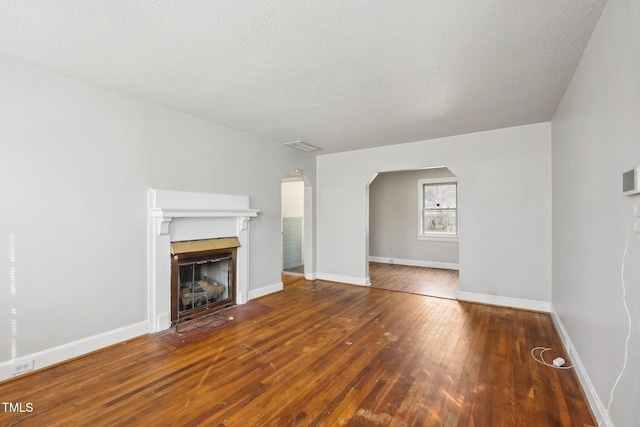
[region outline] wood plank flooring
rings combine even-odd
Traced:
[[[371,287],[430,296],[451,299],[456,299],[457,295],[459,280],[459,272],[455,270],[440,269],[371,262],[369,264],[369,274],[371,282]]]
[[[567,360],[548,314],[487,306],[364,287],[287,277],[284,291],[248,303],[268,307],[255,316],[222,329],[196,332],[207,335],[182,347],[169,346],[152,336],[143,336],[45,370],[0,383],[0,401],[32,403],[32,413],[12,413],[0,411],[0,425],[51,426],[95,425],[220,426],[582,426],[595,423],[573,370],[555,370],[534,362],[529,351],[537,345],[554,348],[545,355],[550,359],[560,355]]]

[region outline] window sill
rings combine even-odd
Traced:
[[[459,236],[449,236],[427,235],[418,235],[416,240],[423,241],[431,241],[446,242],[457,243],[459,240]]]

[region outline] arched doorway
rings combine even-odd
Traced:
[[[451,299],[456,299],[459,285],[459,245],[457,195],[457,177],[447,167],[434,167],[425,169],[382,172],[377,175],[368,186],[368,223],[369,275],[371,286]],[[385,278],[393,279],[385,283]]]
[[[282,246],[282,269],[283,273],[291,275],[304,275],[304,183],[301,178],[295,179],[287,179],[281,183],[281,224]]]
[[[314,267],[313,240],[312,226],[313,192],[309,181],[302,171],[298,170],[289,174],[281,181],[281,225],[282,273],[288,275],[303,276],[310,280],[315,279]]]

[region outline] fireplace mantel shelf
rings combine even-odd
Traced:
[[[237,218],[243,220],[242,229],[246,231],[247,223],[251,217],[257,217],[259,209],[202,209],[180,208],[157,208],[150,208],[150,216],[156,220],[156,231],[158,235],[164,235],[169,233],[169,224],[175,218]]]
[[[150,211],[152,217],[157,218],[197,218],[232,217],[257,217],[259,209],[187,209],[181,208],[177,209],[171,208],[151,208]]]

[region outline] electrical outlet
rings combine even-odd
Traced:
[[[27,360],[16,363],[12,365],[12,375],[19,375],[26,372],[32,371],[34,368],[34,359],[29,359],[31,360]]]
[[[633,210],[634,221],[633,226],[633,231],[636,232],[640,232],[640,204],[635,204]]]

